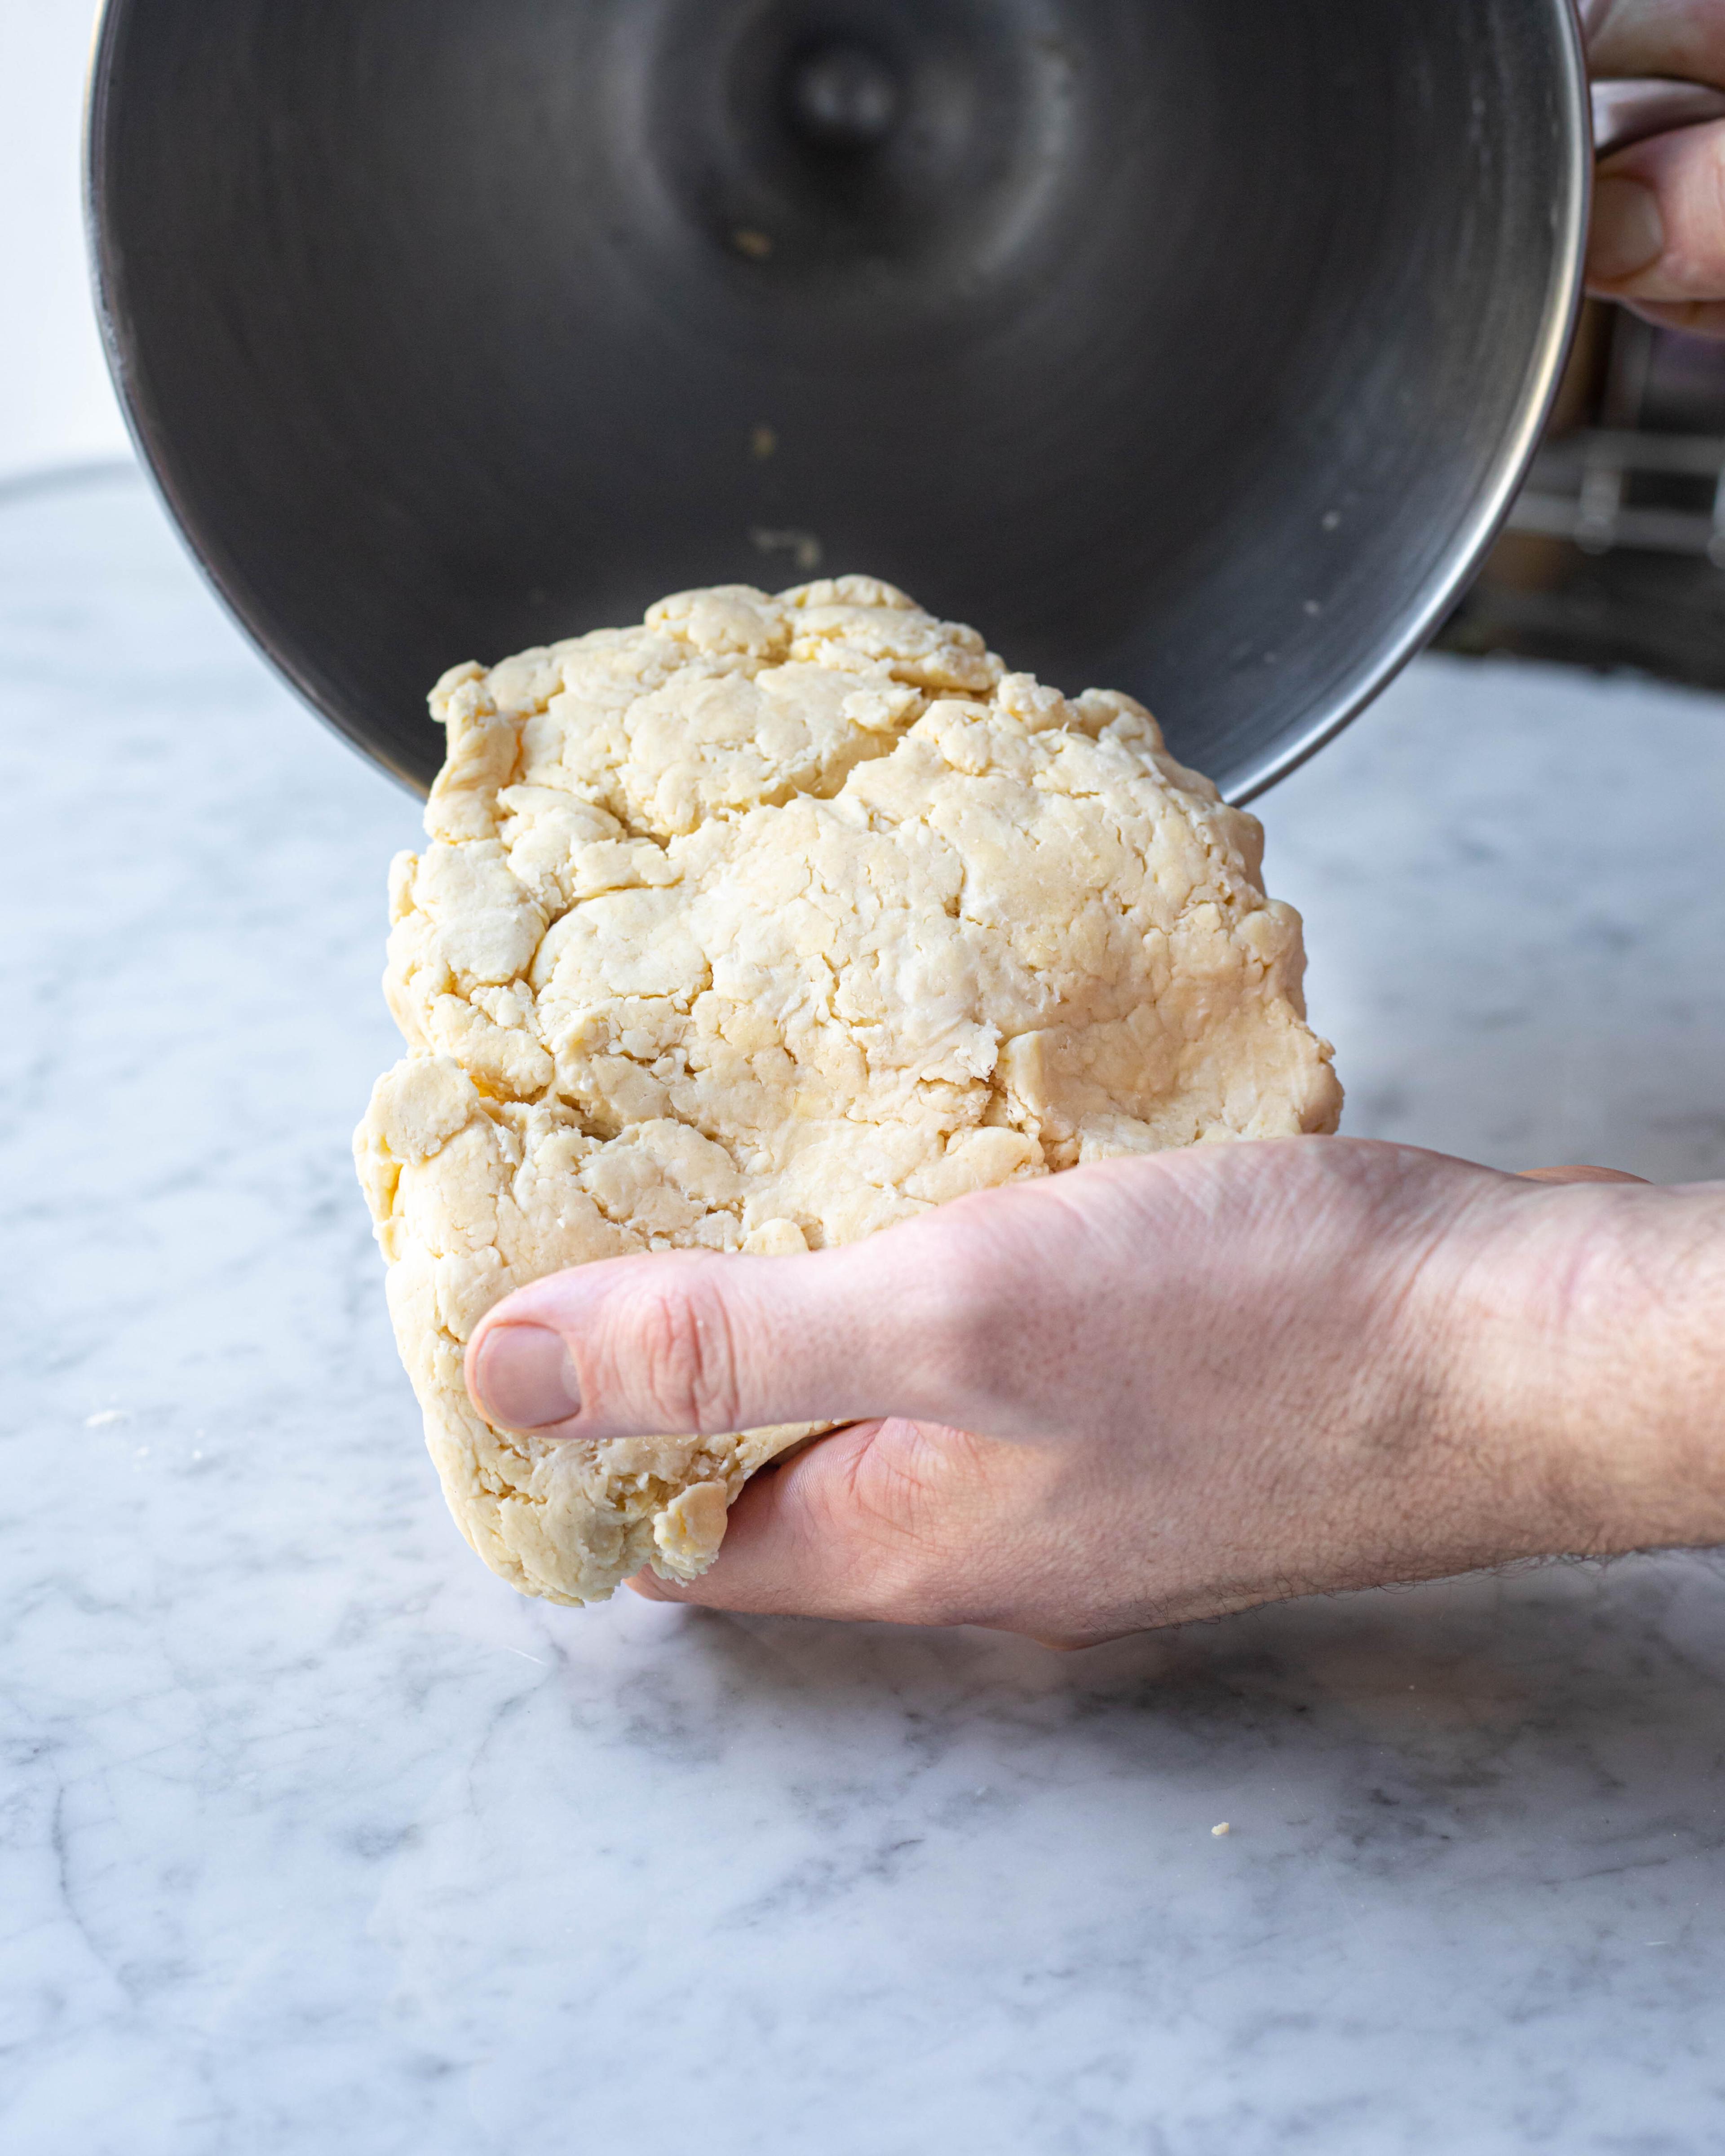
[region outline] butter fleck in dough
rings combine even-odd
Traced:
[[[450,1509],[485,1563],[523,1592],[572,1604],[602,1599],[641,1567],[691,1580],[711,1564],[745,1479],[811,1428],[567,1444],[494,1430],[473,1409],[461,1377],[465,1344],[489,1307],[535,1277],[587,1260],[670,1249],[782,1254],[853,1241],[966,1194],[1122,1153],[1334,1129],[1342,1101],[1327,1048],[1304,1023],[1300,919],[1261,891],[1260,826],[1168,755],[1154,720],[1128,696],[1092,690],[1072,700],[1004,667],[973,629],[935,620],[887,584],[849,576],[778,594],[733,586],[665,598],[634,629],[602,631],[444,676],[430,699],[449,747],[426,812],[427,847],[393,864],[387,996],[409,1052],[377,1085],[355,1142],[359,1172],[388,1267],[388,1304]]]

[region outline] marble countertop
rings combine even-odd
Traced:
[[[392,1344],[347,1136],[395,1041],[378,997],[386,860],[415,834],[416,806],[300,710],[218,613],[136,479],[117,475],[0,503],[0,728],[8,782],[3,881],[7,1476],[0,1510],[5,1824],[0,1968],[0,2143],[14,2156],[467,2156],[506,2150],[846,2156],[1398,2156],[1409,2151],[1676,2156],[1725,2145],[1725,1577],[1707,1556],[1547,1569],[1292,1606],[1062,1657],[1007,1638],[737,1619],[619,1601],[585,1614],[520,1600],[470,1558],[445,1516]],[[1265,802],[1272,886],[1308,914],[1314,1016],[1337,1040],[1354,1131],[1430,1142],[1505,1164],[1594,1157],[1665,1178],[1725,1173],[1725,704],[1641,684],[1425,661],[1359,726]]]

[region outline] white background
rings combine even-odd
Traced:
[[[90,299],[82,229],[81,153],[83,98],[96,0],[0,0],[0,481],[62,465],[130,455],[126,435],[108,381]]]

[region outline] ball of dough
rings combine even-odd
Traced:
[[[601,1599],[644,1564],[689,1579],[710,1564],[745,1478],[809,1429],[567,1444],[492,1428],[473,1409],[462,1380],[464,1346],[487,1308],[536,1276],[591,1260],[672,1249],[786,1253],[855,1240],[963,1194],[1097,1159],[1209,1141],[1332,1130],[1341,1106],[1328,1048],[1304,1024],[1300,920],[1261,891],[1260,826],[1168,755],[1153,719],[1128,696],[1093,690],[1072,700],[1004,667],[973,629],[935,620],[889,585],[851,576],[777,595],[733,586],[662,600],[644,622],[447,674],[431,697],[449,751],[427,808],[427,848],[393,864],[387,996],[409,1052],[377,1086],[355,1149],[388,1272],[389,1306],[451,1511],[485,1561],[523,1592],[573,1604]]]

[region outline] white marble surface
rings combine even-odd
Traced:
[[[0,1964],[0,2143],[13,2156],[450,2156],[516,2149],[828,2156],[1400,2156],[1400,2151],[1686,2156],[1725,2143],[1725,1575],[1703,1557],[1563,1568],[1293,1607],[1064,1659],[1006,1639],[733,1620],[633,1604],[577,1614],[520,1601],[470,1558],[444,1516],[392,1348],[347,1136],[393,1040],[377,997],[384,861],[413,831],[413,806],[300,711],[216,613],[133,481],[0,506],[0,740],[4,740],[5,1473],[0,1509],[5,1830]],[[1594,1154],[1661,1177],[1725,1173],[1725,705],[1641,685],[1431,663],[1266,804],[1274,882],[1309,912],[1316,1014],[1337,1037],[1354,1127],[1510,1162]]]

